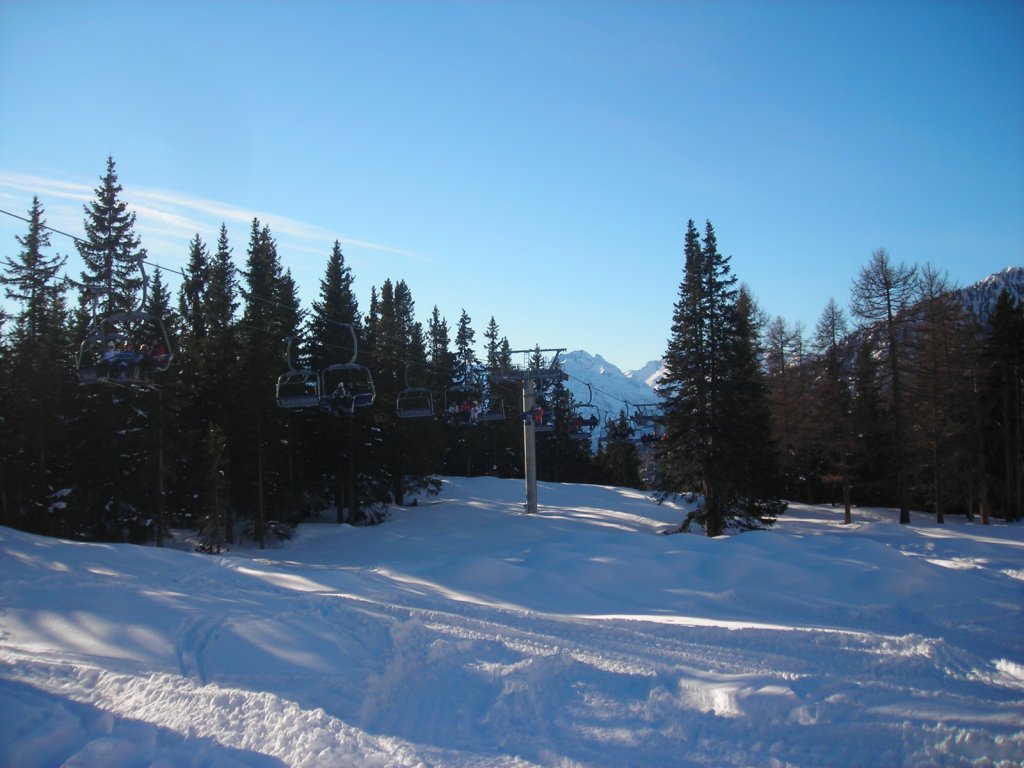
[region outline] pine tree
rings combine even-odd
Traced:
[[[199,527],[199,520],[207,518],[204,510],[211,502],[206,480],[211,457],[202,451],[209,429],[219,429],[223,437],[224,419],[218,403],[218,393],[222,403],[226,396],[227,382],[222,378],[226,365],[220,371],[210,365],[210,307],[207,296],[212,286],[213,270],[207,247],[197,232],[189,244],[189,257],[178,292],[178,315],[180,319],[180,333],[177,339],[176,361],[180,376],[172,379],[176,395],[171,402],[162,402],[164,418],[163,424],[173,424],[176,428],[167,435],[168,474],[178,481],[168,483],[164,511],[177,525]],[[226,238],[226,232],[222,225],[222,236]],[[223,537],[223,528],[217,535]]]
[[[284,271],[278,256],[276,244],[268,228],[253,219],[244,276],[247,288],[239,338],[239,369],[244,388],[234,393],[232,426],[228,434],[229,458],[232,468],[231,498],[253,512],[251,527],[253,537],[263,545],[267,508],[287,509],[289,487],[287,473],[281,470],[287,465],[287,442],[285,438],[285,425],[273,402],[277,378],[285,368],[285,339],[296,335],[302,314],[295,304],[294,283]]]
[[[472,321],[464,308],[460,316],[455,339],[455,363],[457,375],[466,376],[472,376],[479,362],[473,346],[475,342],[475,333],[471,325]]]
[[[193,373],[184,379],[191,382],[194,394],[191,406],[196,416],[196,423],[205,428],[210,421],[226,431],[229,407],[234,402],[236,389],[243,385],[239,375],[239,329],[236,324],[236,312],[238,308],[238,283],[226,226],[222,224],[218,238],[217,249],[207,263],[200,254],[194,270],[190,267],[184,285],[202,277],[198,299],[199,308],[194,317],[195,327],[185,346],[193,348],[182,355],[184,365],[188,365]],[[190,304],[181,311],[187,318],[194,313]]]
[[[818,439],[815,453],[819,457],[821,474],[827,485],[838,485],[841,490],[844,507],[844,524],[852,524],[850,469],[849,463],[852,446],[850,414],[852,403],[848,380],[849,373],[842,346],[849,333],[846,316],[834,300],[830,298],[815,328],[814,348],[817,358],[815,383],[811,392],[810,409],[813,420],[818,426],[815,434]]]
[[[619,412],[617,419],[608,419],[605,433],[608,437],[599,447],[597,455],[594,460],[594,481],[598,483],[638,489],[643,488],[643,480],[640,475],[640,462],[636,442],[627,438],[630,428],[625,410]]]
[[[454,356],[450,347],[450,333],[448,324],[435,304],[432,311],[427,330],[428,342],[428,356],[431,366],[432,379],[431,388],[443,390],[447,387],[450,372],[455,364]]]
[[[6,257],[2,264],[3,274],[0,278],[0,284],[4,285],[6,298],[22,304],[22,311],[15,316],[16,332],[23,340],[38,339],[44,331],[53,303],[53,294],[58,276],[65,265],[67,257],[58,255],[47,256],[45,252],[50,246],[49,230],[46,225],[43,208],[38,198],[33,196],[32,206],[29,212],[29,229],[25,236],[15,236],[22,249],[16,257]]]
[[[368,362],[372,351],[354,292],[354,276],[347,265],[339,242],[335,240],[320,285],[319,297],[313,303],[306,331],[309,366],[317,371],[334,364],[347,364],[357,355],[361,358],[358,363]],[[366,490],[357,488],[356,459],[366,438],[370,417],[360,413],[354,413],[344,418],[314,418],[307,462],[314,470],[305,480],[306,488],[314,484],[313,477],[320,477],[320,486],[331,488],[338,523],[356,522],[361,513],[358,499],[366,499]],[[297,415],[293,415],[289,422],[299,422]]]
[[[207,247],[197,232],[189,244],[189,258],[179,290],[178,311],[182,320],[182,330],[185,337],[192,343],[200,344],[207,337],[206,316],[204,302],[206,287],[210,279],[210,259]]]
[[[684,523],[684,529],[694,520],[702,523],[708,536],[723,534],[728,519],[747,525],[770,521],[783,505],[773,496],[773,447],[766,421],[768,412],[763,385],[756,374],[757,362],[751,307],[737,304],[737,293],[728,258],[719,254],[715,232],[708,221],[702,243],[692,220],[687,225],[684,249],[685,265],[665,360],[666,372],[658,387],[666,405],[666,437],[660,452],[662,498],[684,492],[702,500]]]
[[[134,231],[136,216],[120,197],[123,190],[119,183],[113,158],[108,157],[106,173],[95,191],[95,199],[84,206],[85,217],[84,222],[85,238],[76,240],[79,253],[87,268],[81,274],[83,289],[81,300],[83,308],[91,307],[95,301],[98,313],[104,316],[134,309],[143,280],[140,265],[147,255]]]
[[[991,320],[991,329],[981,351],[985,373],[982,410],[985,417],[983,437],[987,462],[987,473],[993,480],[992,504],[998,515],[1010,520],[1024,519],[1024,304],[1014,301],[1005,289],[998,298]]]
[[[892,478],[891,420],[887,418],[884,406],[875,344],[870,334],[859,334],[851,377],[852,383],[852,398],[850,414],[851,454],[852,480],[858,503],[889,504],[895,497]]]
[[[437,422],[429,419],[399,419],[396,406],[400,393],[405,389],[408,369],[422,370],[426,362],[426,345],[423,328],[414,318],[415,303],[408,285],[400,279],[396,284],[387,279],[381,289],[372,322],[367,321],[368,336],[374,339],[372,366],[378,381],[378,405],[373,409],[372,422],[380,436],[379,441],[370,443],[373,472],[380,474],[381,486],[388,489],[388,501],[403,506],[408,495],[425,489],[436,490],[438,484],[430,475],[439,468],[441,437]]]
[[[176,341],[177,331],[180,324],[180,316],[173,310],[169,287],[164,283],[162,271],[158,267],[154,272],[149,288],[146,293],[146,303],[142,308],[144,312],[155,317],[162,319],[167,329],[172,344]]]
[[[13,315],[2,368],[5,375],[0,421],[4,429],[2,452],[3,519],[14,525],[41,532],[64,533],[63,525],[50,514],[50,494],[61,480],[67,463],[64,412],[71,393],[63,361],[68,359],[69,346],[65,289],[59,275],[67,257],[47,255],[50,241],[41,203],[33,197],[26,236],[15,236],[21,249],[17,256],[3,259],[0,281],[5,287],[5,295],[19,310]]]
[[[486,340],[485,353],[486,357],[485,364],[488,371],[495,371],[498,369],[500,344],[499,331],[499,327],[494,317],[492,315],[484,334]]]
[[[722,416],[726,424],[723,430],[729,474],[725,486],[731,499],[732,518],[744,526],[757,527],[764,523],[770,524],[785,511],[786,505],[779,498],[781,478],[778,468],[777,447],[772,434],[770,410],[764,373],[760,361],[761,351],[758,347],[760,312],[753,298],[745,288],[741,286],[733,310],[734,320],[733,330],[726,340],[725,355],[727,369]],[[798,452],[805,455],[801,431],[798,426]],[[797,328],[796,338],[802,335]]]
[[[307,330],[311,366],[316,369],[335,362],[347,362],[351,354],[351,333],[346,326],[352,326],[358,334],[361,324],[358,303],[353,290],[354,278],[350,268],[346,265],[340,242],[335,241],[328,262],[324,278],[320,282],[319,299],[312,302],[312,310]]]

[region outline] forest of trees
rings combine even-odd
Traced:
[[[296,283],[280,258],[271,230],[254,219],[243,258],[237,259],[223,224],[215,244],[194,236],[175,297],[158,265],[148,265],[111,158],[84,214],[84,237],[73,240],[85,269],[77,276],[65,275],[66,257],[54,255],[42,203],[34,198],[16,253],[0,261],[0,275],[11,310],[0,326],[0,523],[44,534],[96,540],[156,541],[174,527],[197,528],[212,551],[242,536],[262,542],[311,514],[336,505],[338,522],[365,524],[379,521],[389,505],[403,504],[417,492],[436,490],[441,475],[523,476],[523,445],[520,385],[495,382],[492,394],[508,405],[509,419],[468,427],[450,427],[438,418],[399,419],[395,402],[407,383],[432,390],[440,413],[447,389],[507,360],[509,345],[492,317],[483,333],[486,360],[477,359],[473,321],[464,311],[453,329],[435,306],[425,326],[416,320],[412,291],[401,278],[372,288],[367,309],[357,306],[353,275],[337,242],[327,255],[318,295],[308,310],[300,307]],[[170,369],[151,386],[82,384],[76,374],[76,354],[100,318],[128,312],[162,319],[174,354]],[[349,361],[354,352],[373,377],[376,405],[345,414],[279,408],[275,397],[278,378],[287,370],[288,338],[301,365],[315,369]],[[585,441],[571,437],[564,416],[536,447],[539,479],[587,482],[599,477],[626,485],[639,483],[634,446],[615,446],[592,457]],[[572,411],[571,393],[554,381],[544,396],[559,414]]]
[[[418,493],[436,491],[441,475],[523,476],[523,430],[519,384],[485,376],[509,363],[510,347],[493,316],[482,333],[481,360],[472,321],[464,310],[453,328],[434,305],[425,325],[417,320],[411,288],[399,278],[371,288],[368,308],[358,307],[354,276],[337,241],[326,257],[317,299],[305,310],[270,229],[253,219],[244,255],[237,256],[223,224],[215,244],[193,237],[175,296],[161,267],[149,263],[111,160],[84,212],[83,237],[73,240],[84,268],[79,275],[66,275],[67,257],[55,254],[41,200],[34,199],[15,253],[0,260],[9,313],[0,315],[0,523],[39,533],[85,539],[161,543],[172,527],[200,530],[205,547],[215,552],[242,537],[261,542],[334,505],[339,523],[372,524]],[[573,395],[556,380],[543,395],[558,416],[555,430],[537,441],[539,479],[652,487],[662,498],[692,492],[703,500],[692,516],[712,536],[734,525],[766,524],[785,509],[784,499],[842,504],[849,522],[852,504],[897,506],[905,523],[912,507],[934,513],[1021,518],[1024,483],[1021,454],[1024,382],[1024,309],[1004,293],[987,325],[967,314],[947,278],[931,269],[897,264],[880,249],[854,280],[849,313],[830,301],[813,332],[765,317],[747,288],[739,286],[708,222],[702,238],[691,220],[685,235],[683,277],[668,339],[657,471],[640,476],[641,447],[631,440],[605,440],[596,454],[568,432]],[[162,319],[174,357],[154,386],[81,384],[75,358],[101,318],[119,314]],[[289,366],[318,370],[352,358],[372,374],[377,401],[348,413],[278,407],[276,381]],[[448,425],[443,418],[400,418],[395,402],[410,385],[432,392],[440,412],[445,393],[476,376],[507,407],[508,418],[466,427]]]

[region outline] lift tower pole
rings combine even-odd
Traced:
[[[536,426],[531,415],[534,409],[536,392],[535,381],[558,379],[564,380],[569,377],[559,368],[557,361],[558,355],[566,349],[542,349],[536,348],[528,350],[512,350],[509,354],[532,354],[548,352],[554,353],[551,363],[545,368],[535,367],[503,371],[499,377],[502,381],[522,381],[522,396],[524,431],[524,471],[526,486],[526,502],[525,509],[528,514],[537,512]]]
[[[535,392],[534,379],[530,377],[524,377],[522,382],[523,392],[522,396],[524,428],[524,471],[526,487],[526,504],[525,509],[528,514],[537,512],[537,482],[536,459],[536,431],[533,419],[531,415],[535,404]]]

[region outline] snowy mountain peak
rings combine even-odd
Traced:
[[[982,322],[987,323],[992,315],[999,295],[1005,290],[1018,303],[1024,300],[1024,267],[1010,267],[1002,271],[995,273],[972,285],[964,288],[960,292],[965,308]]]
[[[639,369],[625,372],[625,374],[628,378],[642,381],[654,390],[665,371],[665,366],[663,360],[652,360]]]
[[[600,410],[602,419],[615,418],[622,412],[629,414],[636,410],[633,406],[658,402],[659,398],[651,384],[660,373],[663,364],[659,361],[653,361],[637,371],[625,372],[598,354],[592,354],[582,350],[577,350],[561,356],[564,372],[570,376],[566,384],[578,402],[592,404]]]

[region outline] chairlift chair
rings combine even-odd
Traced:
[[[432,417],[434,413],[433,395],[430,389],[423,387],[413,387],[409,385],[408,376],[408,364],[406,364],[404,374],[404,388],[399,391],[396,400],[396,408],[398,417],[403,419]]]
[[[588,399],[586,403],[575,403],[572,419],[569,424],[569,434],[571,438],[583,440],[592,438],[595,429],[601,422],[601,415],[598,406],[592,403],[592,388],[589,383],[585,383],[588,389]]]
[[[368,407],[374,404],[376,393],[372,375],[366,366],[352,362],[331,364],[320,371],[320,383],[321,405],[330,409],[353,413],[356,408]]]
[[[168,370],[174,355],[163,318],[141,310],[146,304],[148,282],[145,271],[144,260],[140,255],[138,264],[142,277],[142,290],[138,309],[114,312],[99,320],[97,310],[98,294],[93,292],[93,327],[82,342],[75,356],[76,375],[83,384],[109,383],[138,385],[147,388],[151,387],[150,376]],[[164,347],[164,352],[160,357],[141,353],[141,346],[155,340]],[[115,358],[104,358],[108,350],[119,350]],[[129,354],[128,344],[139,345],[134,354]]]
[[[540,416],[540,421],[534,420],[534,430],[538,433],[545,433],[555,431],[556,421],[555,409],[548,404],[548,408],[543,405],[539,406],[544,409]]]
[[[355,409],[372,406],[375,400],[376,392],[372,375],[369,368],[356,362],[358,355],[358,340],[353,325],[345,324],[351,336],[351,356],[347,362],[330,364],[320,370],[319,377],[320,404],[322,408],[335,413],[353,414]]]
[[[312,409],[320,407],[319,377],[315,371],[304,369],[289,371],[283,374],[278,379],[276,389],[276,401],[279,407],[286,409]]]
[[[455,426],[468,426],[475,423],[473,416],[473,404],[479,409],[482,398],[482,391],[480,387],[464,384],[449,386],[445,393],[444,409],[446,422]]]
[[[288,370],[278,378],[275,393],[276,402],[279,407],[290,410],[319,408],[320,403],[320,396],[319,377],[316,371],[305,367],[298,367],[294,360],[293,347],[295,336],[288,337],[284,355]]]
[[[576,411],[569,426],[569,434],[571,438],[583,440],[591,438],[595,429],[600,425],[601,421],[600,411],[596,405],[590,404],[581,404],[576,406]]]
[[[404,389],[398,393],[396,406],[398,417],[403,419],[432,417],[434,413],[433,397],[431,392],[428,388],[413,387]]]
[[[652,428],[660,419],[657,410],[658,406],[653,404],[633,404],[636,411],[630,416],[630,420],[639,428]]]
[[[485,422],[492,422],[503,421],[506,417],[504,405],[502,398],[493,396],[487,398],[481,405],[478,421]]]
[[[110,383],[152,387],[151,375],[167,371],[173,359],[173,353],[165,324],[159,316],[139,311],[123,311],[113,313],[96,322],[81,344],[75,356],[76,374],[82,384]],[[147,355],[142,350],[142,346],[156,339],[166,351],[160,356]],[[116,350],[116,354],[108,360],[104,356],[110,350]],[[127,350],[128,344],[137,345],[134,350]]]

